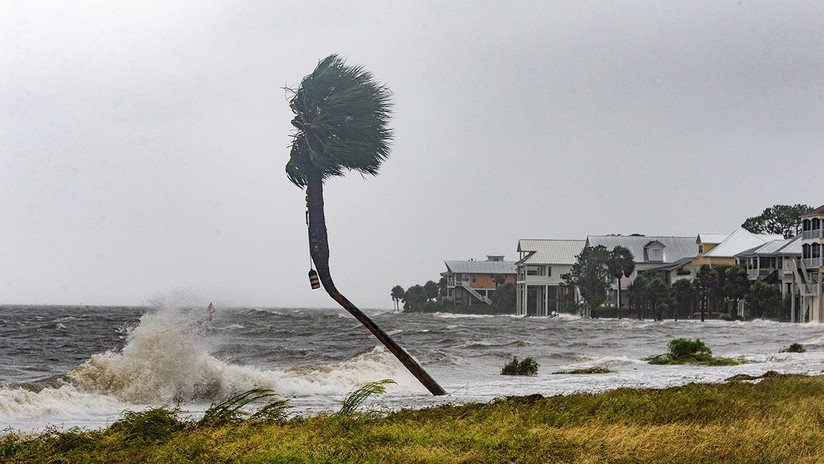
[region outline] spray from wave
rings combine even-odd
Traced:
[[[329,365],[305,366],[284,370],[267,370],[224,362],[210,354],[210,342],[201,329],[204,321],[191,311],[176,308],[160,307],[141,317],[139,324],[128,332],[126,345],[120,350],[97,354],[69,372],[60,380],[40,389],[19,387],[0,390],[0,414],[19,417],[39,417],[72,414],[84,408],[120,411],[130,405],[147,405],[193,403],[203,404],[224,398],[229,395],[254,388],[268,388],[283,396],[344,395],[358,385],[387,378],[393,378],[397,383],[393,388],[416,391],[420,389],[414,378],[383,348],[375,347],[346,361]]]

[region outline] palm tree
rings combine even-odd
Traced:
[[[399,285],[395,285],[391,290],[391,294],[394,304],[394,308],[397,312],[399,309],[399,303],[403,298],[405,293],[404,288]]]
[[[616,246],[610,254],[607,265],[610,275],[617,279],[618,286],[617,305],[618,318],[621,319],[621,276],[629,277],[635,271],[634,258],[630,250],[622,246]]]
[[[346,170],[354,170],[362,174],[377,175],[381,163],[388,157],[392,131],[388,126],[391,110],[391,93],[386,86],[377,84],[370,73],[357,66],[348,66],[343,59],[333,54],[320,61],[314,71],[303,79],[299,87],[292,92],[289,104],[294,114],[291,124],[297,129],[293,136],[290,158],[286,166],[287,177],[297,186],[306,189],[307,214],[310,255],[321,283],[329,295],[371,331],[433,395],[442,395],[446,393],[439,385],[411,356],[343,295],[336,288],[329,271],[329,250],[324,211],[323,188],[324,179],[343,175]]]

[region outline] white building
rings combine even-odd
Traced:
[[[576,261],[576,257],[584,248],[586,240],[557,240],[523,239],[518,242],[519,259],[516,263],[517,270],[516,287],[516,314],[521,315],[547,316],[555,312],[560,312],[566,303],[575,301],[574,294],[563,287],[562,275],[571,271],[571,267]]]

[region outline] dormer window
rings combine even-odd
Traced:
[[[664,262],[664,251],[665,245],[659,241],[655,240],[646,244],[644,248],[645,260],[653,262]]]

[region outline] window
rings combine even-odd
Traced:
[[[476,282],[477,278],[477,275],[476,274],[472,274],[472,279],[471,279],[473,283]]]
[[[527,275],[530,276],[535,276],[539,275],[539,267],[537,266],[527,266]]]
[[[662,252],[662,250],[657,248],[653,248],[652,250],[651,248],[651,260],[661,260]]]
[[[551,266],[547,266],[547,276],[552,276],[552,270]]]
[[[698,248],[698,253],[700,254],[704,253],[704,245],[702,244],[700,244]]]

